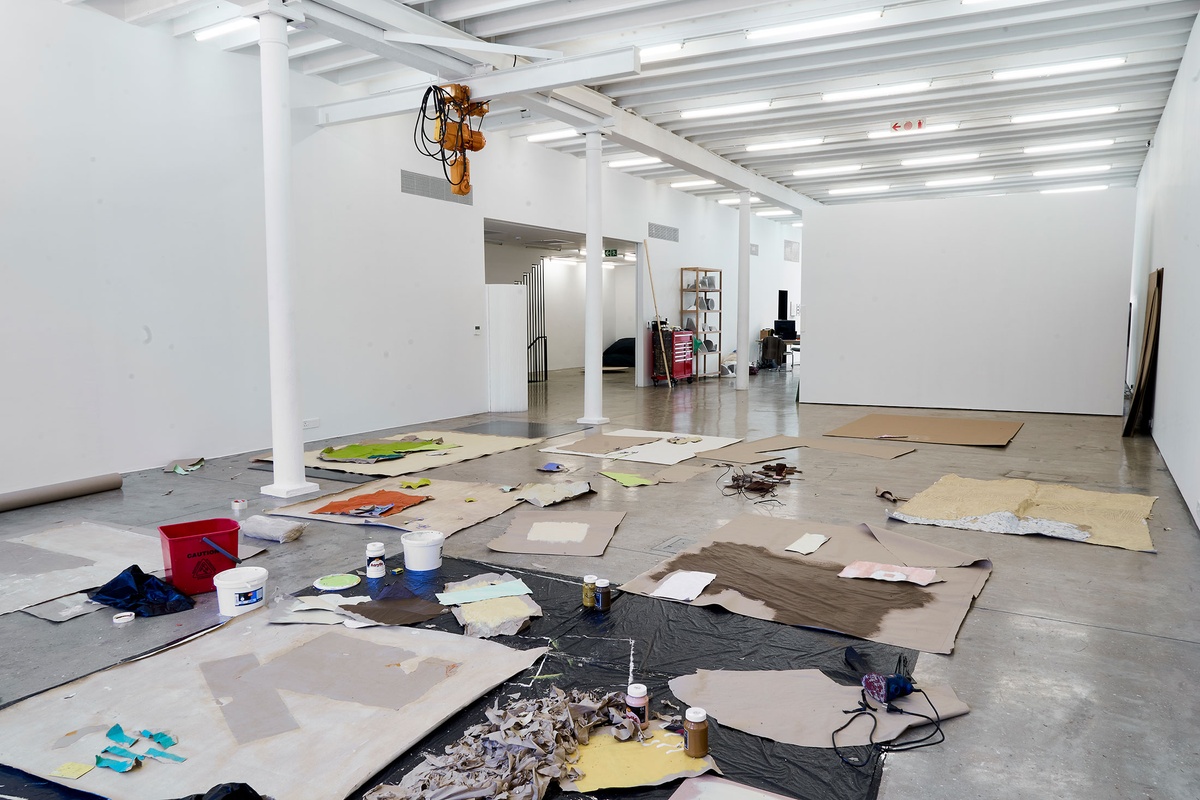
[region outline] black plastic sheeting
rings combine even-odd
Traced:
[[[46,780],[16,768],[0,764],[0,795],[18,797],[24,800],[107,800],[103,796],[76,789]]]
[[[194,600],[155,576],[144,573],[138,565],[133,564],[89,596],[92,601],[125,611],[133,611],[139,616],[146,617],[162,615],[188,610],[194,607]]]
[[[522,649],[547,645],[553,648],[544,661],[498,687],[455,716],[351,796],[358,798],[379,783],[396,783],[429,752],[441,753],[444,746],[457,740],[469,726],[485,721],[484,710],[498,700],[502,706],[516,694],[525,697],[543,696],[553,687],[606,691],[622,690],[632,680],[646,684],[652,696],[652,711],[681,714],[685,706],[670,693],[668,680],[701,669],[758,670],[817,668],[839,683],[858,686],[860,673],[846,663],[845,649],[852,645],[873,671],[892,672],[899,661],[907,674],[915,667],[916,651],[735,615],[718,608],[690,606],[614,591],[613,608],[607,612],[585,611],[581,606],[581,583],[574,579],[446,558],[441,569],[431,573],[407,573],[385,581],[400,581],[428,600],[448,582],[488,572],[509,572],[525,581],[545,614],[519,635],[496,637],[494,641]],[[710,723],[710,752],[726,778],[787,796],[828,800],[873,800],[877,795],[882,763],[878,755],[866,747],[846,748],[848,756],[869,761],[863,770],[844,765],[831,749],[794,747],[724,727],[716,719]],[[677,781],[663,786],[589,793],[592,798],[667,799],[679,785]],[[457,632],[461,630],[451,614],[420,626]],[[573,797],[553,786],[547,796]],[[680,708],[678,712],[661,703],[666,698]]]

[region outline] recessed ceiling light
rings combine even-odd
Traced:
[[[528,142],[535,143],[553,141],[571,138],[575,137],[579,135],[577,131],[573,129],[563,129],[526,136]]]
[[[786,149],[796,149],[818,145],[824,142],[822,137],[804,139],[761,143],[748,145],[744,148],[748,152],[755,152]]]
[[[1103,148],[1115,144],[1115,139],[1104,139],[1100,140],[1079,141],[1035,146],[1028,146],[1023,149],[1024,154],[1029,155]]]
[[[1111,169],[1111,165],[1094,165],[1088,166],[1049,169],[1047,170],[1038,170],[1031,173],[1036,177],[1058,177],[1085,174],[1092,174],[1105,172]]]
[[[846,165],[819,167],[797,170],[793,172],[793,177],[809,177],[853,173],[862,169],[862,164],[854,164],[852,165]]]
[[[905,159],[900,161],[901,166],[910,167],[928,166],[955,163],[959,163],[979,159],[980,153],[959,153],[934,156]]]
[[[1031,123],[1105,115],[1118,112],[1120,106],[1106,106],[1081,109],[1075,109],[1010,116],[1010,122],[1017,124]]]
[[[925,182],[925,187],[931,188],[965,186],[990,182],[995,178],[991,175],[985,175],[983,176],[974,176],[954,178],[929,180]]]
[[[792,227],[797,228],[801,228],[805,225],[804,224],[801,220],[801,222],[796,222],[792,223]]]
[[[750,103],[683,110],[679,113],[682,119],[694,119],[752,113],[770,109],[770,101],[759,101]]]
[[[677,189],[695,188],[715,185],[717,181],[708,179],[699,179],[695,180],[691,180],[674,182],[670,184],[670,188]]]
[[[992,76],[993,80],[1014,80],[1076,73],[1109,68],[1122,65],[1127,62],[1125,57],[1106,58],[1067,63],[994,71]]]
[[[875,193],[887,192],[891,187],[886,184],[880,184],[878,185],[868,185],[853,187],[846,187],[835,189],[831,189],[828,193],[835,196],[845,195]]]
[[[779,216],[792,215],[794,212],[783,209],[770,209],[767,210],[756,212],[756,215],[762,217],[774,217]]]
[[[879,19],[883,14],[882,8],[869,11],[834,17],[822,18],[794,24],[746,31],[745,37],[750,40],[770,38],[801,38],[812,35],[820,35],[832,29],[850,27]]]
[[[929,90],[932,81],[926,80],[901,84],[884,85],[841,91],[822,93],[822,100],[830,102],[881,97],[914,93]]]
[[[725,198],[718,200],[718,203],[724,205],[735,205],[740,203],[740,197],[734,197],[732,198]],[[757,203],[762,202],[761,199],[755,196],[751,196],[749,199],[750,203]]]
[[[239,17],[200,30],[193,33],[194,39],[198,41],[204,41],[238,31],[245,30],[258,25],[258,20],[252,17]]]
[[[628,262],[634,262],[638,259],[635,253],[623,253],[623,259]]]
[[[661,163],[661,159],[656,157],[640,157],[635,158],[616,160],[608,162],[608,166],[612,168],[624,168],[648,166]]]
[[[673,55],[681,53],[683,46],[682,42],[671,43],[641,48],[639,50],[639,58],[641,63],[649,63],[655,61],[668,59]]]
[[[908,130],[889,130],[891,129],[871,131],[867,134],[868,138],[874,139],[937,133],[950,132],[958,129],[959,123],[941,123]]]
[[[1085,192],[1105,190],[1109,187],[1106,185],[1088,185],[1086,186],[1081,186],[1041,190],[1041,194],[1055,194]]]

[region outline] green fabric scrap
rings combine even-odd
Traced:
[[[631,473],[609,472],[601,472],[600,474],[616,481],[627,488],[639,486],[645,486],[656,485],[659,481]]]
[[[186,761],[186,757],[181,756],[163,751],[152,747],[147,749],[145,755],[160,761],[166,761],[176,763],[182,763]]]
[[[403,488],[413,490],[418,489],[425,486],[429,486],[431,483],[430,479],[426,478],[422,478],[416,481],[401,481],[400,486]]]
[[[120,724],[115,724],[106,732],[106,737],[119,745],[129,746],[137,743],[138,738],[127,735]]]
[[[320,460],[365,463],[402,458],[409,453],[421,451],[432,451],[450,449],[458,446],[427,440],[407,441],[360,443],[351,444],[340,447],[326,447],[318,456]]]
[[[521,579],[492,584],[478,587],[447,592],[436,593],[437,600],[444,605],[458,605],[490,599],[529,594],[533,593]]]
[[[186,465],[180,464],[176,464],[172,470],[175,474],[186,475],[199,469],[204,466],[204,459],[201,458],[196,461]]]
[[[152,740],[162,748],[169,748],[178,743],[178,740],[165,732],[152,732],[148,730],[139,731],[141,736]]]

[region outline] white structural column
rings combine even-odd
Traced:
[[[268,11],[259,17],[259,28],[264,162],[265,222],[273,473],[274,482],[261,488],[263,494],[279,497],[291,497],[320,490],[318,484],[305,480],[301,411],[294,343],[292,294],[289,258],[291,203],[291,120],[287,31],[287,19]]]
[[[749,366],[755,355],[751,352],[751,346],[749,322],[750,270],[750,234],[751,216],[750,193],[743,190],[740,194],[739,215],[739,242],[737,324],[737,353],[735,386],[736,390],[749,390]]]
[[[609,422],[603,415],[602,351],[603,323],[603,247],[601,201],[601,187],[602,171],[601,152],[602,144],[600,131],[588,131],[586,135],[586,224],[585,241],[587,250],[585,288],[584,351],[584,416],[576,420],[582,424],[598,425]]]

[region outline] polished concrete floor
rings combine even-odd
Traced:
[[[574,509],[625,510],[628,515],[602,559],[509,555],[489,552],[485,544],[507,526],[503,516],[461,532],[446,541],[447,554],[574,575],[592,571],[617,581],[631,578],[739,513],[851,524],[865,521],[991,557],[995,572],[966,618],[953,656],[920,655],[917,679],[951,684],[973,712],[946,725],[947,741],[939,747],[888,756],[880,796],[886,800],[992,798],[1200,798],[1200,579],[1200,536],[1151,439],[1122,439],[1118,418],[1043,414],[933,411],[936,415],[1020,419],[1025,427],[1004,449],[930,445],[891,461],[802,449],[793,460],[803,474],[767,505],[722,495],[715,478],[629,490],[594,474],[606,464],[599,459],[553,456],[593,483],[597,493],[570,504]],[[1036,537],[1016,537],[916,526],[886,520],[875,486],[908,496],[948,473],[977,478],[1025,477],[1103,491],[1158,495],[1150,525],[1158,554],[1146,554]],[[606,374],[604,411],[613,430],[624,427],[754,438],[777,434],[817,435],[878,408],[797,405],[792,372],[755,375],[749,392],[735,392],[732,380],[710,380],[686,386],[634,389],[630,374]],[[0,704],[43,690],[212,623],[216,618],[215,599],[208,594],[191,613],[141,620],[127,629],[114,629],[105,613],[97,613],[58,625],[18,613],[0,618]],[[124,490],[0,514],[0,538],[12,538],[56,521],[83,518],[150,528],[165,522],[228,515],[231,498],[250,497],[250,514],[283,504],[257,494],[271,474],[249,469],[246,455],[211,459],[203,469],[186,477],[151,470],[126,476]],[[254,562],[270,569],[272,585],[292,592],[324,573],[359,564],[366,542],[380,533],[316,522],[296,544],[274,545]],[[572,423],[582,412],[582,375],[571,370],[552,373],[550,382],[532,387],[529,414],[478,415],[406,428],[459,427],[496,418]],[[550,458],[533,447],[436,469],[433,477],[514,483],[538,479],[533,469]],[[348,483],[320,481],[324,493],[347,489]]]

